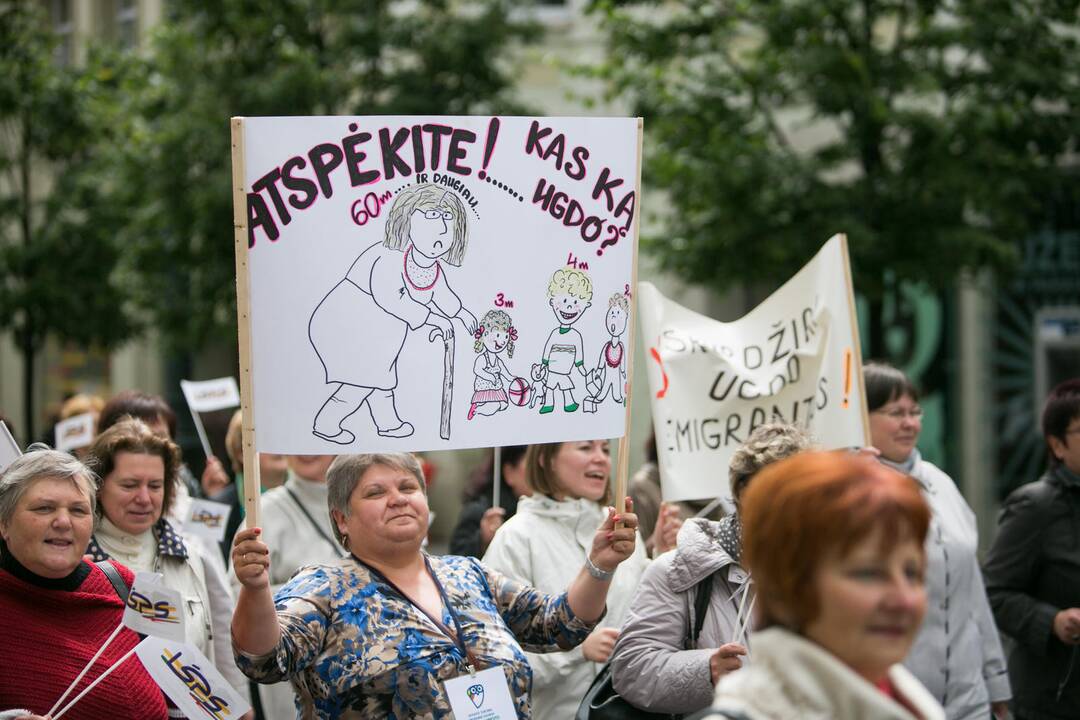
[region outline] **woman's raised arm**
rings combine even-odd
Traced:
[[[232,635],[234,644],[239,650],[252,655],[266,655],[280,643],[281,633],[270,587],[269,570],[269,548],[259,539],[261,528],[245,528],[236,533],[232,553],[232,566],[241,586],[232,620]]]

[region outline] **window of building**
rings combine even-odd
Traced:
[[[49,7],[49,13],[53,31],[58,39],[55,54],[57,63],[65,66],[73,63],[74,57],[74,26],[72,14],[72,0],[51,0]]]

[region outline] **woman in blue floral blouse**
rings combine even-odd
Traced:
[[[637,520],[631,512],[617,516],[612,508],[598,530],[584,567],[564,594],[548,595],[489,570],[474,558],[429,556],[420,549],[428,530],[429,516],[422,473],[416,460],[409,454],[367,454],[338,457],[328,472],[329,506],[335,534],[352,555],[337,562],[303,568],[272,597],[268,580],[269,553],[257,527],[237,533],[232,554],[233,566],[242,585],[232,627],[235,656],[243,672],[260,683],[290,679],[297,693],[298,718],[451,718],[451,708],[443,682],[476,671],[501,666],[519,717],[529,719],[532,673],[523,650],[548,652],[571,649],[583,641],[604,613],[607,593],[615,568],[634,552]]]

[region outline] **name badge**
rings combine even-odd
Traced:
[[[736,584],[744,584],[749,577],[746,571],[734,564],[729,567],[728,578],[729,582]]]
[[[518,714],[509,690],[506,676],[501,666],[496,666],[479,672],[474,675],[468,674],[445,681],[444,685],[455,720],[517,720]]]

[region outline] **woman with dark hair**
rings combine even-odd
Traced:
[[[499,527],[515,514],[519,497],[532,495],[525,478],[525,460],[527,445],[503,446],[500,453],[501,474],[500,505],[493,508],[493,477],[494,453],[488,457],[484,464],[473,472],[465,491],[465,501],[449,543],[450,554],[481,558]]]
[[[998,624],[1015,642],[1010,653],[1010,675],[1015,691],[1013,710],[1018,720],[1063,720],[1080,715],[1080,524],[1080,377],[1060,383],[1050,393],[1042,414],[1042,428],[1049,456],[1049,469],[1039,480],[1021,487],[1008,496],[1002,508],[997,535],[985,566],[988,592]]]
[[[135,390],[126,390],[116,394],[105,405],[99,417],[97,431],[99,435],[122,420],[130,418],[142,421],[152,432],[162,437],[175,441],[177,434],[177,418],[175,412],[161,396]],[[228,486],[228,477],[220,461],[212,455],[207,461],[201,480],[197,480],[185,464],[180,464],[179,475],[180,483],[177,487],[173,518],[180,522],[184,520],[190,497],[209,497]]]
[[[930,604],[924,623],[905,664],[944,707],[949,720],[987,720],[992,714],[1003,719],[1011,693],[1003,652],[977,560],[978,534],[975,515],[949,476],[922,458],[916,446],[921,429],[922,412],[915,387],[903,372],[885,363],[869,363],[863,367],[872,441],[883,463],[915,478],[933,514],[926,545],[927,561],[926,586]]]
[[[945,720],[943,709],[900,662],[912,646],[927,606],[924,545],[931,513],[915,481],[869,459],[843,452],[806,452],[768,466],[755,477],[741,499],[740,514],[743,531],[743,557],[757,587],[756,620],[752,663],[720,679],[712,710],[699,717],[747,720]]]
[[[583,643],[572,651],[547,655],[529,654],[529,661],[533,671],[533,717],[539,720],[562,720],[572,718],[601,664],[609,659],[632,596],[648,561],[640,542],[615,573],[605,573],[589,564],[594,529],[613,513],[611,503],[609,442],[605,440],[530,445],[525,458],[526,479],[534,494],[520,500],[517,512],[494,537],[484,557],[485,564],[511,578],[547,593],[557,592],[570,583],[583,563],[594,577],[610,583],[605,617]]]

